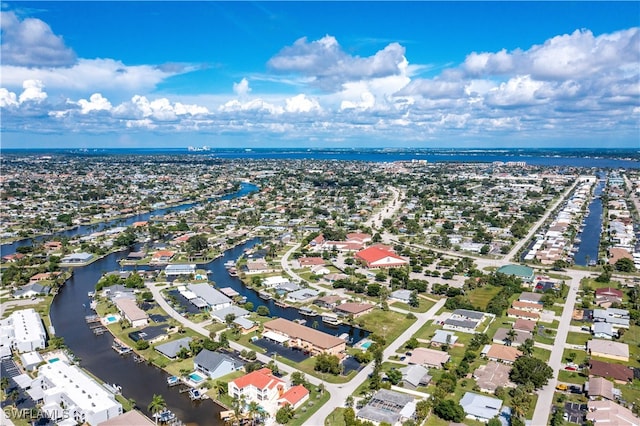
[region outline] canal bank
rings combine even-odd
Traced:
[[[599,254],[600,240],[602,228],[602,221],[603,207],[601,197],[606,182],[603,176],[599,176],[599,179],[594,190],[593,198],[588,207],[589,213],[586,217],[581,225],[582,232],[578,232],[577,236],[580,240],[577,251],[574,257],[574,264],[581,266],[585,266],[594,265],[599,259]]]

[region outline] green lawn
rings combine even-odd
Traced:
[[[569,332],[568,335],[566,342],[569,344],[578,345],[586,345],[586,342],[591,339],[591,335],[588,333]]]
[[[310,385],[309,387],[310,392],[309,399],[300,407],[295,412],[294,419],[287,423],[287,425],[294,426],[300,426],[304,425],[308,418],[314,413],[330,399],[330,394],[324,390],[321,394],[316,386]]]
[[[414,308],[405,303],[397,301],[392,302],[392,306],[401,309],[413,312],[417,312],[422,313],[427,312],[435,303],[435,302],[419,297],[419,306]]]
[[[582,384],[586,382],[588,378],[575,371],[560,370],[558,376],[558,380],[562,382],[572,383],[577,384]]]
[[[387,343],[394,341],[403,332],[416,320],[414,319],[407,319],[405,314],[392,311],[384,311],[376,307],[372,312],[356,319],[355,322],[364,329],[374,332],[384,337]]]
[[[550,359],[551,351],[544,349],[536,347],[534,347],[533,350],[533,356],[536,358],[546,362]]]
[[[499,293],[502,289],[501,287],[487,286],[482,287],[474,289],[466,293],[470,301],[473,305],[478,307],[482,310],[485,310],[488,303],[493,297]]]
[[[565,349],[563,353],[562,361],[563,363],[568,362],[567,356],[568,358],[569,354],[575,354],[575,358],[573,362],[580,365],[585,363],[588,357],[586,351],[577,350],[573,349]],[[611,360],[601,359],[604,361],[611,362]]]
[[[331,413],[325,420],[325,426],[346,426],[344,419],[344,414],[345,408],[338,407],[334,409]]]

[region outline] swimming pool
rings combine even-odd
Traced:
[[[204,380],[205,380],[205,378],[195,372],[194,372],[189,375],[190,379],[194,382],[200,382]]]
[[[361,345],[362,348],[367,349],[369,348],[372,343],[371,341],[368,341],[362,344]]]
[[[104,321],[107,325],[117,323],[119,320],[119,316],[115,315],[109,315],[105,317]]]
[[[53,363],[59,361],[59,358],[55,357],[57,358],[52,358],[48,360],[49,363]]]

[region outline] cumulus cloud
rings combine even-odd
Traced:
[[[99,93],[95,93],[91,95],[90,100],[80,99],[77,104],[81,107],[81,114],[87,114],[93,111],[107,111],[111,110],[112,106],[110,102]]]
[[[32,102],[39,103],[43,101],[47,98],[47,94],[44,90],[44,84],[39,80],[25,80],[23,83],[23,87],[24,91],[19,95],[19,101],[21,104],[25,102]]]
[[[247,95],[251,90],[248,80],[244,78],[238,83],[233,83],[233,91],[239,96],[243,97]]]
[[[55,35],[48,24],[39,19],[33,18],[27,18],[21,21],[12,11],[2,11],[0,15],[0,26],[2,34],[0,49],[3,65],[12,65],[30,67],[52,67],[69,66],[75,63],[76,56],[73,50],[65,46],[62,37]]]
[[[334,37],[328,35],[320,39],[309,42],[306,37],[298,39],[293,45],[286,47],[268,61],[269,68],[277,72],[299,74],[311,78],[314,84],[326,90],[333,90],[340,89],[343,83],[353,81],[401,74],[406,68],[405,48],[397,43],[392,43],[369,57],[352,56],[345,52]]]
[[[489,75],[524,74],[531,75],[534,79],[551,80],[557,80],[571,78],[580,78],[599,73],[604,69],[613,69],[631,66],[637,67],[640,57],[640,30],[638,27],[606,34],[595,37],[590,30],[577,30],[570,34],[559,35],[550,39],[539,45],[535,45],[526,51],[518,49],[510,52],[504,50],[494,53],[478,53],[474,52],[467,56],[462,68],[468,75],[475,76]]]
[[[317,100],[308,98],[305,94],[302,94],[289,98],[285,100],[285,111],[292,113],[306,113],[314,111],[321,111],[322,109]]]
[[[0,107],[14,107],[19,105],[17,98],[15,93],[11,92],[5,88],[0,88]]]

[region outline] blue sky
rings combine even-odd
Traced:
[[[183,147],[194,144],[215,147],[561,147],[640,147],[640,2],[137,2],[2,2],[1,22],[0,105],[3,148],[46,147]]]

